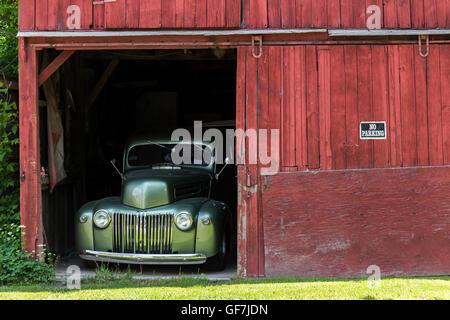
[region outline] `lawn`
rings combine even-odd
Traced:
[[[336,299],[437,299],[450,299],[450,277],[393,278],[383,279],[371,287],[366,279],[309,279],[291,278],[269,279],[236,279],[228,281],[213,281],[184,277],[161,280],[134,280],[130,278],[124,278],[116,280],[103,280],[95,279],[82,282],[82,290],[69,290],[53,285],[14,286],[0,287],[0,299],[21,299],[92,300],[124,299],[205,300],[213,299],[224,300],[273,300]]]

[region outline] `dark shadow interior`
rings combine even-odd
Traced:
[[[73,216],[76,211],[86,202],[110,196],[120,196],[121,179],[109,162],[113,157],[121,168],[125,143],[134,132],[144,129],[171,130],[178,127],[188,128],[193,126],[194,121],[201,121],[207,125],[213,121],[220,130],[233,129],[236,116],[236,50],[205,49],[201,50],[153,50],[79,51],[69,59],[52,79],[55,87],[64,129],[65,169],[68,176],[50,192],[48,185],[43,184],[43,199],[45,236],[49,251],[66,258],[74,256]],[[225,169],[211,197],[229,204],[236,221],[237,203],[237,166],[231,165]],[[45,103],[45,93],[41,90],[40,94],[41,158],[42,166],[46,171],[48,166],[47,141],[47,119]],[[52,59],[59,54],[56,50],[47,50],[40,54],[42,62],[47,54]],[[98,84],[103,79],[105,84],[99,93],[95,94]],[[103,77],[108,69],[113,71],[109,77]]]

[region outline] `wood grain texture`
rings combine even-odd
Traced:
[[[126,16],[127,0],[118,0],[115,2],[105,3],[105,27],[108,29],[126,29]]]
[[[382,11],[382,27],[390,29],[427,28],[450,28],[450,0],[335,0],[331,1],[323,0],[245,0],[243,9],[241,0],[173,0],[169,1],[153,0],[121,0],[111,3],[93,5],[91,0],[23,0],[20,7],[20,26],[24,30],[66,30],[65,20],[67,7],[71,4],[79,5],[82,12],[82,30],[94,29],[101,30],[106,26],[111,29],[186,28],[238,28],[241,24],[241,10],[244,10],[245,28],[255,29],[272,28],[329,28],[360,29],[366,27],[367,16],[366,12],[369,5],[378,5]]]
[[[307,131],[308,139],[307,143],[308,147],[308,169],[316,169],[320,167],[320,133],[319,116],[318,93],[318,81],[317,58],[316,46],[309,46],[305,48],[306,52],[307,92]]]
[[[439,47],[441,60],[440,59],[441,69],[441,89],[442,95],[441,99],[442,113],[442,118],[443,152],[443,160],[444,164],[450,164],[450,45],[443,45]]]
[[[41,179],[40,172],[40,146],[39,137],[38,76],[37,55],[34,49],[30,45],[26,45],[23,38],[19,40],[19,76],[19,100],[20,108],[19,112],[20,136],[20,173],[25,178],[20,180],[20,204],[21,224],[25,226],[23,248],[26,252],[39,254],[43,250],[38,246],[43,244],[42,209]]]
[[[159,28],[162,26],[161,17],[161,0],[140,0],[139,11],[139,27],[144,29],[151,28]]]
[[[450,204],[450,166],[429,168],[348,170],[336,171],[282,173],[268,178],[268,184],[262,195],[264,211],[265,270],[268,277],[287,276],[314,277],[366,277],[367,266],[375,264],[380,267],[383,276],[395,276],[444,275],[450,273],[450,258],[448,251],[450,220],[449,208]]]
[[[19,7],[19,30],[22,31],[30,31],[34,30],[35,26],[35,0],[21,0],[18,5]]]

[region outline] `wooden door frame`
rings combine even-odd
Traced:
[[[39,68],[37,58],[38,51],[50,48],[56,48],[63,51],[114,49],[123,50],[132,49],[125,38],[117,39],[109,39],[104,43],[92,42],[92,38],[87,37],[82,39],[64,38],[56,39],[30,38],[20,37],[19,63],[20,109],[20,169],[21,175],[20,190],[21,225],[26,226],[23,247],[23,251],[39,254],[42,250],[44,242],[42,218],[42,194],[40,166],[39,119],[38,103],[39,99]],[[262,238],[262,229],[260,224],[259,213],[260,199],[258,167],[254,165],[240,165],[238,171],[238,274],[244,277],[257,277],[264,276],[263,265],[262,261],[264,256]],[[237,66],[244,66],[248,63],[241,64],[240,59],[258,61],[247,54],[251,52],[251,43],[248,38],[244,41],[240,39],[225,42],[195,41],[191,39],[178,39],[178,42],[162,43],[157,39],[138,45],[136,49],[149,48],[147,49],[213,48],[217,46],[238,49]],[[256,125],[256,117],[246,118],[250,113],[256,116],[257,104],[245,104],[245,97],[238,93],[236,106],[237,128],[245,129]],[[237,89],[240,93],[249,84],[245,77],[245,69],[243,75],[239,69],[236,81]],[[249,192],[251,185],[256,186],[256,192]]]

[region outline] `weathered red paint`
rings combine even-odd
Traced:
[[[450,163],[444,159],[448,149],[449,126],[442,121],[449,119],[448,102],[442,93],[448,86],[449,70],[447,57],[441,58],[442,54],[448,54],[449,45],[432,45],[434,55],[426,59],[420,57],[417,45],[381,46],[364,45],[354,46],[330,46],[284,47],[266,46],[257,65],[248,57],[238,62],[246,71],[246,100],[238,100],[238,105],[245,103],[248,123],[256,109],[259,115],[257,124],[251,122],[250,128],[281,129],[281,170],[286,172],[264,178],[260,181],[262,221],[251,220],[252,197],[245,202],[246,269],[259,267],[260,273],[269,276],[293,275],[302,276],[363,276],[362,264],[353,261],[361,251],[354,251],[352,256],[339,249],[329,257],[315,256],[309,251],[311,246],[320,246],[328,226],[337,237],[341,226],[372,222],[359,217],[355,222],[345,215],[361,208],[375,210],[377,205],[402,219],[414,212],[421,211],[425,217],[440,214],[442,230],[447,230],[438,238],[421,242],[421,250],[440,242],[435,255],[446,256],[443,244],[449,227],[448,201],[450,172]],[[293,245],[297,236],[296,231],[280,228],[276,219],[288,219],[290,224],[302,226],[302,211],[305,207],[311,215],[318,209],[329,213],[320,235],[315,238],[318,244],[304,240],[305,249]],[[448,273],[445,263],[412,269],[404,268],[403,261],[395,260],[386,265],[386,257],[397,255],[405,260],[404,252],[408,247],[389,247],[389,252],[382,256],[383,248],[377,248],[373,264],[379,259],[388,274],[417,274]],[[387,140],[359,140],[359,125],[360,121],[387,121]],[[428,194],[439,190],[440,195],[431,197],[425,206],[414,200],[408,205],[400,205],[411,190],[422,190]],[[384,232],[391,232],[393,239],[401,230],[386,220],[377,220]],[[263,261],[258,255],[259,246],[265,247],[264,270],[259,266]],[[428,106],[426,96],[431,89],[438,97],[429,98],[435,104]],[[269,71],[271,76],[267,78],[266,71],[277,65],[281,73]],[[291,71],[307,70],[304,83],[301,76]],[[441,161],[432,163],[427,156],[432,153]],[[442,166],[429,171],[412,167]],[[427,220],[422,222],[424,230],[432,231]],[[429,121],[426,114],[433,110],[434,121]],[[426,78],[427,74],[435,75],[431,84]],[[430,134],[441,138],[437,141],[429,139]],[[403,171],[382,168],[404,167]],[[441,64],[440,69],[433,69],[438,60]],[[376,238],[378,234],[372,233],[368,238]],[[255,99],[254,81],[258,89]],[[363,171],[355,171],[350,169],[372,169]],[[372,182],[366,184],[360,182],[368,179]],[[270,258],[271,251],[279,252]],[[305,236],[310,240],[314,232]],[[287,172],[312,170],[301,173]]]
[[[320,277],[325,275],[332,277],[367,277],[366,270],[372,264],[380,267],[382,276],[391,276],[444,275],[449,273],[450,257],[448,253],[450,220],[449,208],[450,204],[450,167],[446,167],[323,171],[284,173],[268,178],[268,184],[262,195],[263,203],[265,262],[265,272],[268,277],[290,276]]]
[[[21,30],[67,30],[66,20],[70,16],[66,11],[69,5],[78,5],[81,10],[81,30],[172,28],[238,28],[241,24],[241,9],[244,10],[244,28],[251,28],[345,28],[362,29],[366,27],[368,5],[378,5],[381,10],[382,28],[397,29],[450,28],[450,3],[446,0],[343,0],[339,1],[319,0],[244,0],[244,8],[241,7],[242,0],[173,0],[169,1],[149,0],[123,0],[93,5],[93,0],[21,0]]]
[[[20,203],[21,223],[24,227],[25,237],[23,244],[23,249],[28,252],[34,252],[37,254],[41,251],[39,245],[43,244],[42,211],[39,140],[38,84],[38,73],[37,58],[36,51],[23,39],[19,39],[19,70],[20,74],[19,83],[19,102],[20,108],[19,112],[20,134]]]
[[[448,209],[450,150],[449,132],[450,128],[450,44],[431,44],[428,58],[420,57],[417,43],[407,38],[393,43],[388,39],[346,40],[339,43],[325,34],[281,35],[264,36],[263,54],[259,60],[253,57],[250,36],[183,36],[123,37],[93,38],[86,31],[86,38],[20,38],[21,172],[26,173],[21,185],[21,222],[28,227],[24,244],[27,251],[36,250],[42,241],[38,127],[38,71],[35,50],[51,47],[67,50],[238,47],[237,84],[237,129],[280,129],[281,173],[270,177],[260,176],[261,164],[238,165],[238,268],[241,275],[251,277],[286,275],[317,276],[364,276],[369,262],[380,266],[383,274],[400,275],[446,274],[450,271],[447,251],[449,224]],[[20,0],[20,30],[67,30],[68,5],[78,5],[81,10],[81,30],[193,29],[270,28],[366,28],[367,6],[374,4],[382,7],[382,28],[450,28],[450,4],[448,0],[345,0],[337,1],[315,0],[245,0],[243,9],[240,0],[126,0],[96,5],[89,0]],[[386,121],[388,132],[386,141],[359,140],[359,122]],[[245,141],[244,159],[258,151],[257,141]]]

